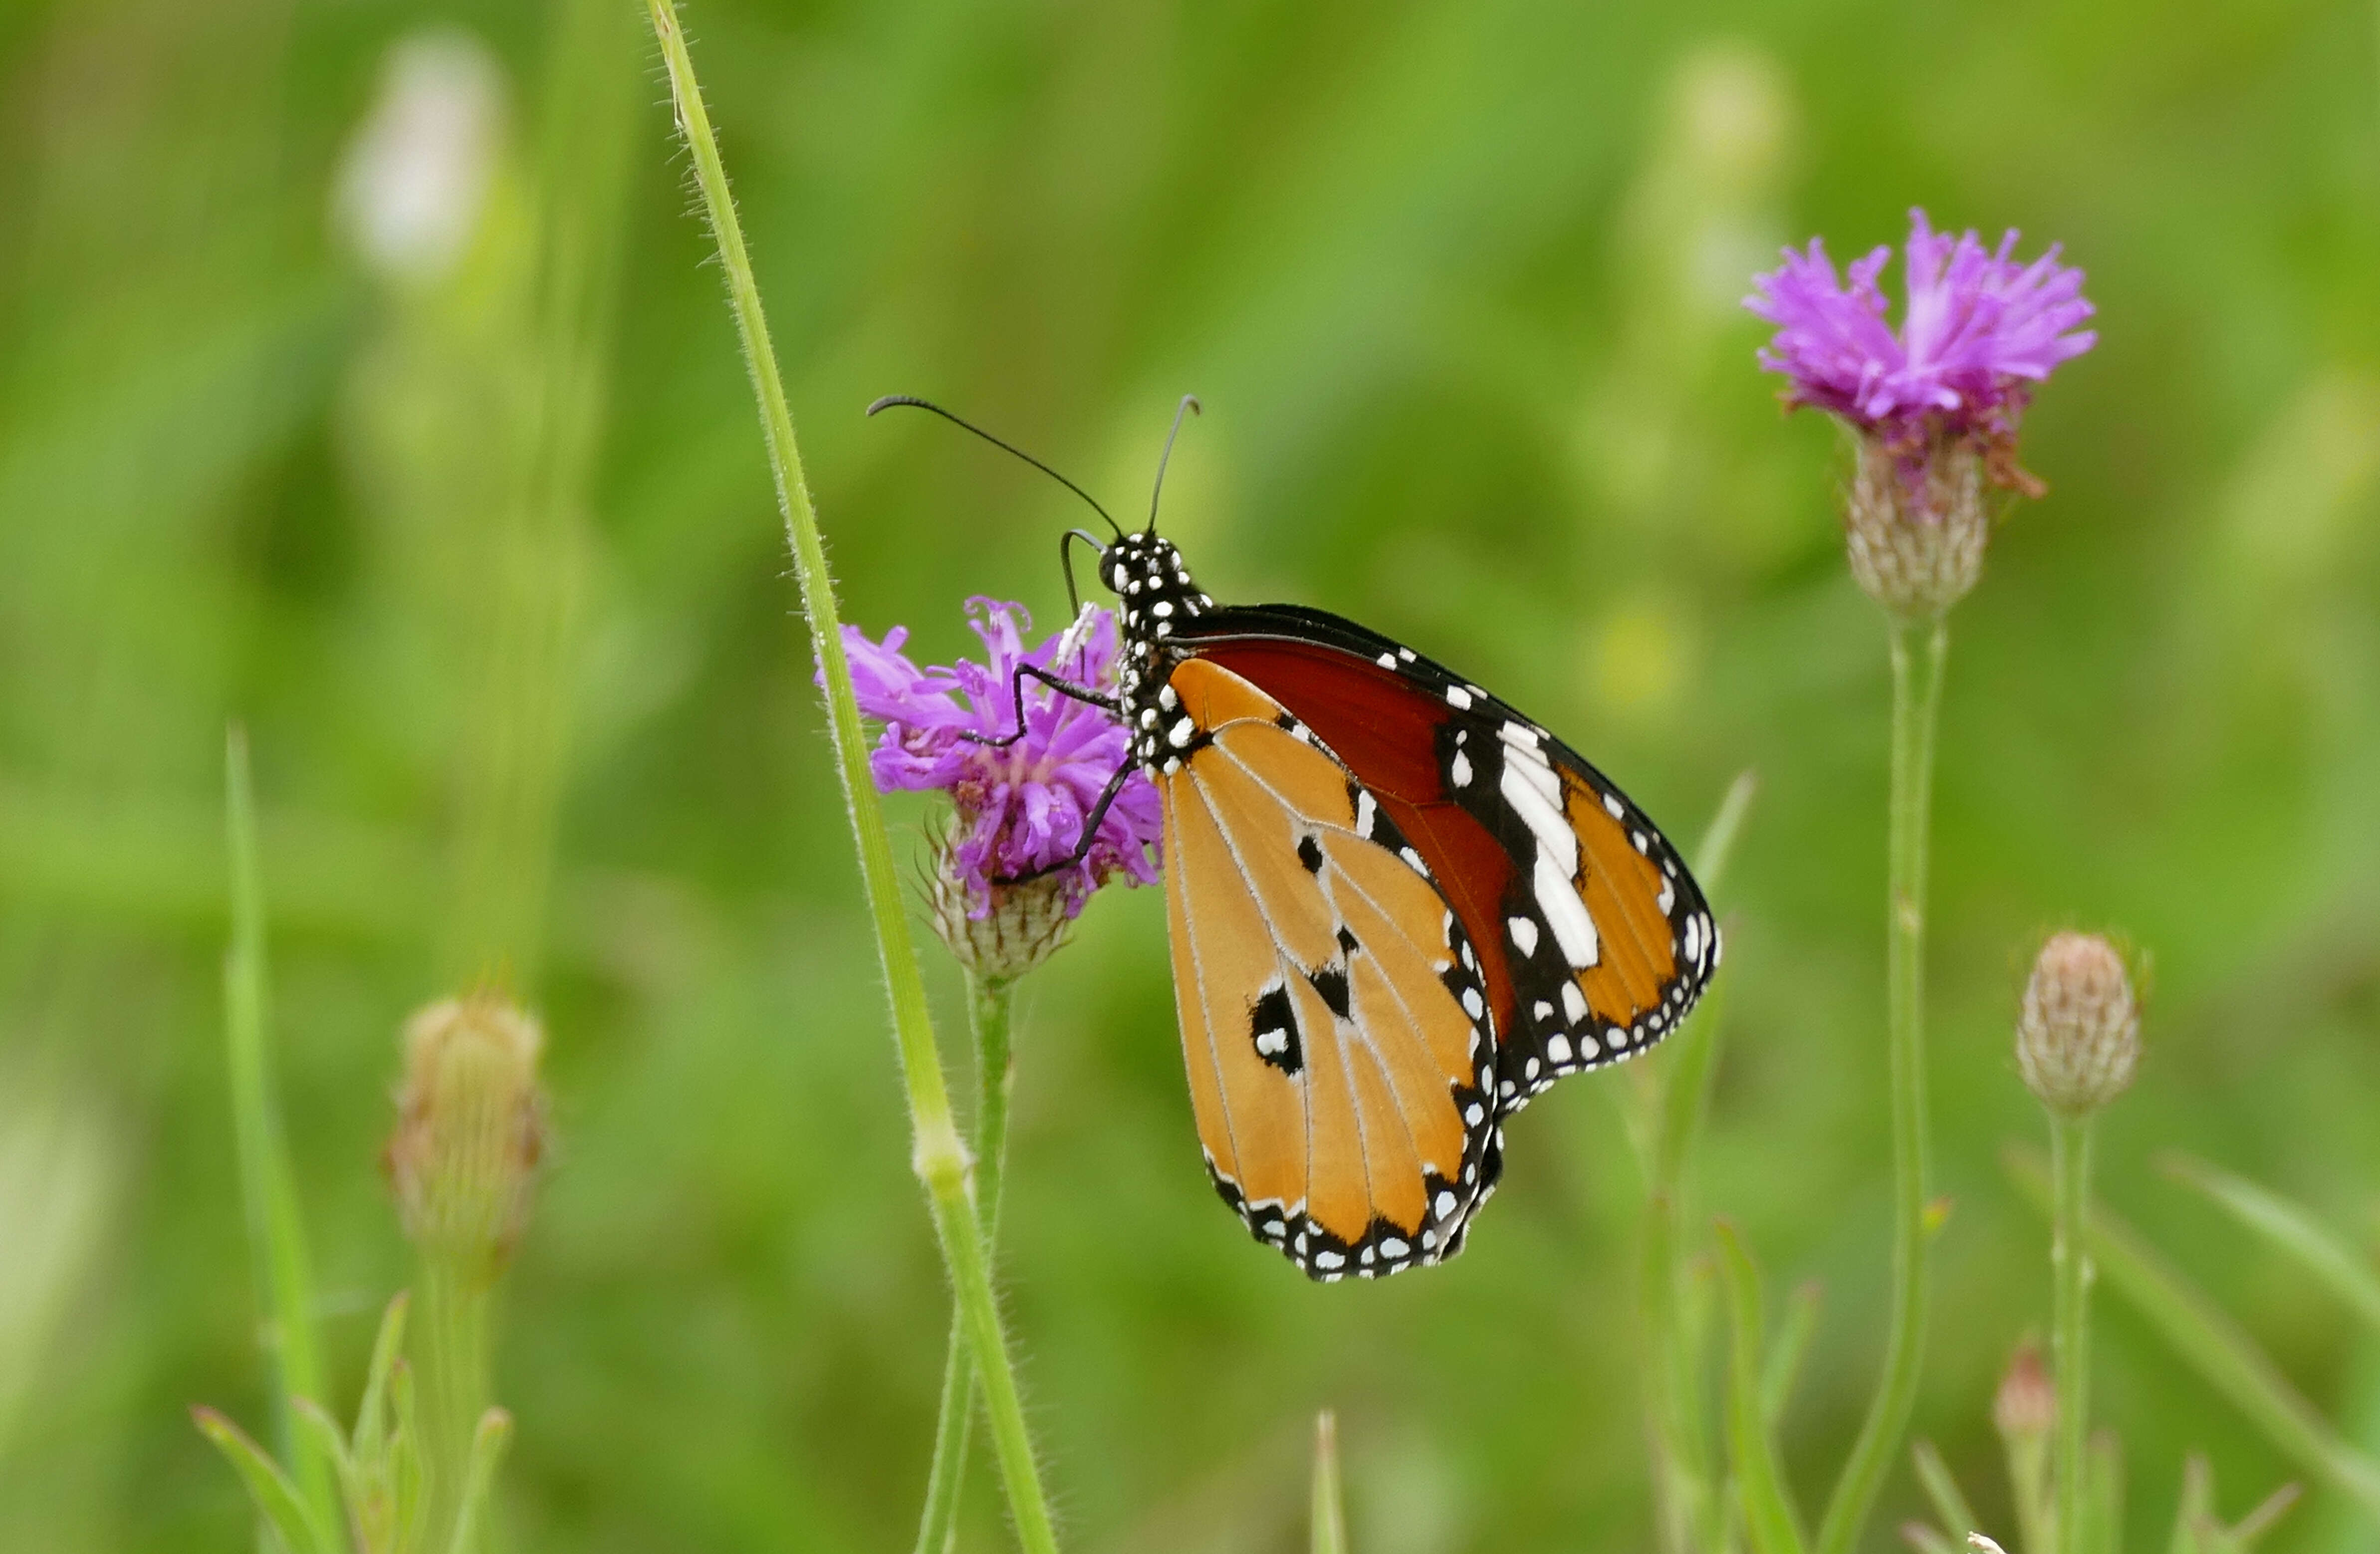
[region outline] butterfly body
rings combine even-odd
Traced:
[[[1719,941],[1704,899],[1674,849],[1613,783],[1543,728],[1445,667],[1342,618],[1295,606],[1219,607],[1196,587],[1178,549],[1150,529],[1106,545],[1099,574],[1120,601],[1120,710],[1133,734],[1133,759],[1160,792],[1176,1000],[1200,1135],[1215,1186],[1254,1232],[1318,1280],[1381,1276],[1451,1257],[1500,1172],[1502,1123],[1560,1076],[1634,1056],[1677,1026],[1717,968]]]

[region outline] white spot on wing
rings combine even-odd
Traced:
[[[1544,851],[1540,850],[1533,882],[1539,909],[1548,921],[1571,966],[1585,969],[1599,963],[1599,945],[1594,923],[1570,875],[1559,869]]]
[[[1446,700],[1452,706],[1459,710],[1468,710],[1472,704],[1471,694],[1460,686],[1449,686],[1445,693]]]

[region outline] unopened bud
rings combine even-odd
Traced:
[[[542,1035],[535,1020],[496,994],[482,993],[433,1004],[415,1014],[405,1030],[406,1071],[396,1127],[384,1159],[406,1232],[426,1258],[451,1266],[468,1279],[491,1281],[502,1269],[524,1225],[546,1138],[543,1099],[537,1082]]]
[[[2138,1014],[2124,959],[2106,939],[2094,935],[2060,931],[2042,946],[2025,989],[2017,1033],[2017,1053],[2023,1082],[2045,1105],[2060,1115],[2079,1118],[2098,1111],[2130,1086],[2139,1059]]]
[[[1937,617],[1970,592],[1980,577],[1992,521],[1987,504],[1989,475],[1985,455],[1969,439],[1937,435],[1927,443],[1912,449],[1872,433],[1858,438],[1857,464],[1845,514],[1847,551],[1852,573],[1862,589],[1894,614],[1910,620]]]
[[[937,844],[927,886],[931,924],[957,961],[979,982],[1008,982],[1035,968],[1066,942],[1073,919],[1068,880],[1062,873],[1016,884],[989,886],[988,897],[974,893],[956,868],[947,844]]]
[[[1993,1401],[1994,1425],[2004,1440],[2012,1444],[2046,1439],[2053,1428],[2056,1402],[2054,1388],[2037,1344],[2028,1338],[2019,1344]]]

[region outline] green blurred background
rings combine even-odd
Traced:
[[[1918,1428],[1941,1439],[1989,1523],[2009,1524],[1986,1404],[2012,1342],[2047,1310],[2046,1236],[1997,1163],[2042,1127],[2009,1053],[2015,990],[2037,937],[2060,924],[2119,929],[2155,957],[2147,1063],[2102,1131],[2105,1187],[2355,1432],[2380,1438],[2380,1353],[2268,1255],[2154,1169],[2180,1145],[2308,1199],[2368,1246],[2380,1233],[2380,22],[2369,2],[1557,4],[698,4],[686,18],[740,196],[849,615],[937,659],[966,649],[965,595],[1015,597],[1058,625],[1063,492],[927,418],[862,419],[879,393],[929,394],[1018,440],[1129,512],[1183,391],[1206,401],[1173,463],[1167,522],[1221,598],[1289,598],[1348,613],[1455,664],[1561,730],[1685,839],[1747,766],[1762,790],[1724,897],[1731,999],[1701,1201],[1744,1224],[1777,1285],[1822,1281],[1826,1315],[1787,1425],[1787,1467],[1815,1503],[1864,1406],[1883,1317],[1888,1194],[1882,1025],[1885,633],[1840,562],[1830,427],[1779,416],[1738,299],[1780,243],[1824,232],[1840,258],[1904,235],[1906,211],[2068,245],[2104,334],[2038,401],[2026,455],[2053,494],[2015,513],[1955,626],[1939,788],[1933,962],[1938,1186],[1953,1197]],[[229,1126],[220,1004],[223,729],[247,722],[262,797],[284,1087],[343,1408],[406,1258],[376,1167],[406,1013],[493,968],[545,1014],[559,1150],[509,1286],[497,1390],[520,1418],[504,1513],[518,1549],[898,1549],[913,1536],[947,1312],[752,404],[638,8],[624,0],[16,0],[0,44],[0,1548],[226,1551],[253,1546],[242,1494],[184,1414],[206,1400],[261,1427],[265,1407]],[[1203,1180],[1173,1032],[1159,892],[1109,892],[1025,994],[1002,1282],[1069,1545],[1095,1552],[1298,1548],[1311,1413],[1341,1410],[1355,1546],[1366,1554],[1648,1547],[1630,1255],[1639,1188],[1613,1078],[1562,1087],[1514,1127],[1506,1186],[1458,1264],[1380,1286],[1315,1288],[1249,1243]],[[2134,1544],[2162,1536],[2185,1450],[2212,1451],[2234,1514],[2289,1469],[2114,1299],[2102,1299],[2099,1405],[2128,1437]],[[2274,1547],[2347,1554],[2380,1538],[2318,1493]],[[966,1546],[1003,1546],[995,1483],[978,1465]],[[1897,1467],[1869,1547],[1918,1501]],[[931,953],[947,1039],[961,1030],[955,980]]]

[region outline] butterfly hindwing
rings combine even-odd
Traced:
[[[1226,668],[1191,658],[1172,672],[1172,703],[1189,725],[1177,763],[1160,776],[1177,1000],[1199,1132],[1217,1186],[1256,1233],[1318,1279],[1390,1273],[1452,1254],[1471,1213],[1493,1185],[1498,1161],[1495,1038],[1482,973],[1463,927],[1392,819],[1340,761],[1276,701]]]
[[[1497,1038],[1496,1111],[1507,1116],[1560,1076],[1634,1055],[1675,1027],[1705,987],[1719,958],[1716,929],[1698,889],[1669,842],[1629,799],[1574,751],[1506,704],[1426,658],[1341,618],[1291,605],[1217,610],[1184,625],[1174,645],[1261,686],[1342,759],[1415,848],[1467,932],[1480,965]]]

